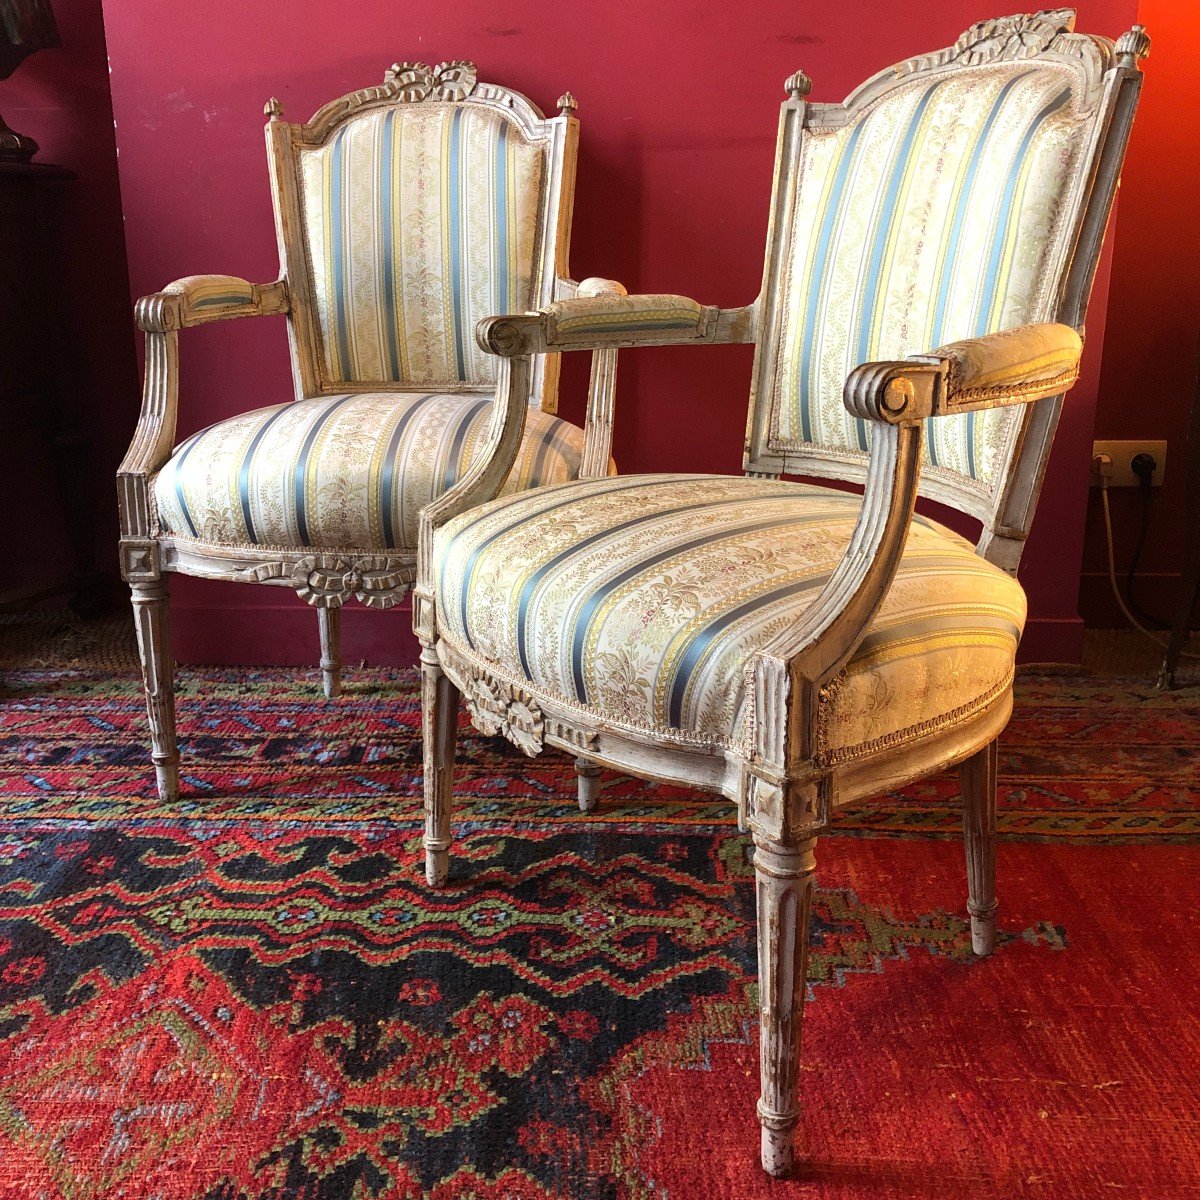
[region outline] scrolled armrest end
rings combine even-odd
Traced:
[[[484,318],[478,324],[476,330],[477,342],[482,350],[507,358],[542,352],[545,348],[544,317],[538,312],[516,315],[501,315]]]
[[[893,425],[911,424],[929,417],[934,411],[939,389],[945,376],[945,368],[937,365],[907,361],[884,361],[864,364],[854,369],[847,378],[844,391],[844,403],[849,412],[857,418]]]

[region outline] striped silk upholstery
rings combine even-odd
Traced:
[[[182,443],[153,482],[161,529],[174,535],[216,544],[367,549],[415,548],[419,510],[449,487],[465,472],[485,443],[492,399],[480,394],[440,395],[362,393],[305,400],[259,409],[216,424]],[[559,418],[531,409],[527,417],[525,440],[503,494],[542,484],[566,481],[577,476],[582,456],[583,431]]]
[[[435,546],[439,632],[453,647],[487,664],[490,672],[544,696],[583,706],[625,729],[707,748],[733,749],[749,758],[754,734],[747,669],[754,652],[798,622],[844,554],[862,503],[858,496],[808,485],[718,476],[650,475],[576,481],[481,506],[439,529]],[[966,715],[996,698],[1011,682],[1015,651],[1026,613],[1020,584],[975,554],[968,542],[920,516],[913,525],[901,566],[872,628],[824,707],[821,753],[832,762],[850,758]]]
[[[328,378],[335,382],[402,381],[433,389],[458,380],[486,386],[496,381],[496,359],[478,348],[473,334],[480,319],[489,315],[524,311],[534,306],[539,245],[539,218],[546,173],[543,150],[526,142],[515,124],[490,109],[425,102],[369,112],[342,125],[324,147],[302,153],[301,185],[304,228],[312,269],[315,314]]]
[[[808,443],[833,450],[866,451],[867,428],[843,408],[842,393],[847,374],[860,363],[924,352],[944,344],[1052,317],[1067,236],[1068,195],[1088,156],[1067,72],[1048,64],[1015,63],[971,70],[895,88],[852,124],[833,133],[806,133],[788,267],[772,417],[772,444],[781,451]],[[1003,409],[941,418],[928,424],[925,461],[991,487],[1004,468],[1018,409]]]

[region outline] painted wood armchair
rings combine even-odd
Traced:
[[[474,64],[455,61],[435,68],[405,62],[388,69],[384,84],[331,101],[306,124],[286,123],[278,100],[268,102],[266,135],[281,262],[280,279],[262,286],[229,276],[189,276],[138,302],[135,319],[146,336],[145,390],[140,422],[118,474],[122,573],[131,586],[159,790],[164,797],[177,794],[178,770],[166,580],[169,572],[294,588],[317,611],[326,695],[341,691],[340,606],[353,598],[378,609],[398,604],[415,577],[417,513],[475,463],[485,440],[497,379],[496,359],[474,343],[474,325],[489,313],[521,311],[579,295],[624,291],[619,284],[594,278],[579,286],[566,276],[579,126],[571,93],[560,98],[558,117],[547,120],[524,96],[477,80]],[[296,397],[225,420],[176,445],[179,330],[211,321],[287,314]],[[524,438],[506,473],[505,491],[609,472],[615,351],[605,349],[595,359],[585,430],[556,418],[558,355],[539,355],[522,381]]]
[[[899,64],[868,81],[841,104],[810,104],[808,78],[793,75],[782,111],[769,238],[761,297],[744,308],[717,308],[672,295],[564,299],[532,314],[489,318],[477,336],[504,361],[488,446],[465,479],[423,511],[414,619],[422,643],[427,877],[434,886],[447,879],[456,709],[461,694],[478,729],[504,735],[530,755],[552,746],[601,766],[725,794],[754,838],[759,926],[762,1166],[775,1175],[790,1168],[799,1107],[799,1050],[816,840],[842,806],[957,765],[961,775],[972,942],[977,955],[993,950],[996,744],[1011,712],[1014,661],[1026,605],[1015,575],[1064,394],[1077,378],[1084,311],[1134,111],[1148,40],[1139,26],[1114,42],[1075,34],[1070,9],[976,24],[951,48]],[[588,479],[494,500],[521,444],[527,389],[539,354],[585,348],[756,343],[743,478],[664,474]],[[913,512],[919,495],[945,502],[982,523],[977,546]],[[863,483],[865,495],[780,480],[786,473]]]

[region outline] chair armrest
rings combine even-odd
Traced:
[[[282,280],[260,285],[233,276],[219,275],[200,275],[182,278],[170,284],[161,291],[141,298],[134,307],[137,327],[147,333],[159,333],[225,319],[280,314],[290,311],[286,281]]]
[[[874,423],[866,484],[859,518],[844,556],[799,624],[783,632],[757,655],[754,666],[755,701],[761,712],[781,703],[799,705],[801,737],[793,753],[799,761],[815,754],[812,719],[822,690],[845,666],[866,634],[890,588],[905,547],[917,496],[925,418],[1037,400],[1064,392],[1077,380],[1082,341],[1073,328],[1047,323],[951,344],[905,361],[869,363],[856,368],[846,380],[844,402],[852,414]],[[762,741],[755,750],[763,771],[784,770],[779,746]]]
[[[286,281],[280,280],[260,286],[232,276],[210,275],[183,278],[172,283],[159,292],[139,299],[135,307],[135,322],[146,335],[145,367],[142,406],[133,438],[117,473],[122,542],[150,539],[154,525],[149,480],[169,459],[176,435],[178,396],[178,330],[219,320],[286,313],[290,307]]]
[[[732,309],[704,306],[689,298],[670,294],[622,295],[608,290],[555,302],[534,313],[485,318],[477,327],[477,339],[483,350],[505,357],[549,352],[662,345],[742,343],[753,340],[753,306]]]
[[[870,363],[856,368],[847,379],[844,398],[847,409],[856,417],[893,424],[908,423],[934,417],[1029,402],[1066,392],[1078,379],[1083,342],[1078,332],[1063,324],[1036,324],[948,344],[925,355],[914,355],[903,361]]]

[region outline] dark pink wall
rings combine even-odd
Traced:
[[[130,437],[138,409],[138,385],[102,14],[99,0],[52,0],[63,45],[34,54],[0,85],[0,111],[11,126],[41,143],[37,161],[61,164],[79,176],[56,191],[63,242],[58,254],[64,268],[61,314],[68,333],[67,378],[82,409],[84,432],[91,442],[85,491],[92,497],[97,564],[115,579],[117,526],[114,473]],[[45,487],[57,486],[46,478]]]
[[[996,12],[996,0],[953,0],[917,7],[894,0],[798,5],[792,0],[761,0],[753,5],[622,0],[553,6],[473,0],[363,0],[349,7],[311,0],[268,6],[227,0],[177,6],[149,0],[105,0],[132,290],[139,295],[187,273],[221,270],[261,281],[273,278],[277,263],[262,141],[261,103],[277,94],[291,117],[305,118],[328,98],[379,81],[386,64],[399,59],[472,58],[483,76],[522,90],[547,110],[566,87],[580,99],[581,151],[572,260],[574,275],[607,274],[638,290],[680,291],[709,303],[738,304],[752,300],[760,283],[775,135],[783,79],[800,66],[813,77],[815,99],[838,100],[867,75],[903,57],[952,42],[966,25]],[[615,453],[623,469],[739,470],[751,354],[744,347],[626,353],[621,366]],[[1063,659],[1078,655],[1077,591],[1104,296],[1102,289],[1089,324],[1089,378],[1073,394],[1024,577],[1035,616],[1029,647]],[[175,587],[177,648],[183,660],[313,661],[316,619],[284,592],[188,581]],[[283,322],[272,320],[191,332],[184,350],[181,436],[221,417],[290,395]],[[407,612],[347,614],[347,654],[380,660],[408,653]],[[1080,0],[1080,27],[1116,35],[1133,21],[1137,0]],[[571,362],[561,400],[564,416],[581,416],[586,363]]]
[[[1096,436],[1108,439],[1161,438],[1169,441],[1163,487],[1155,491],[1147,543],[1137,581],[1139,602],[1154,614],[1169,620],[1177,602],[1182,566],[1188,416],[1196,394],[1197,345],[1200,340],[1200,205],[1197,201],[1197,172],[1200,167],[1200,123],[1194,116],[1197,88],[1196,46],[1200,43],[1200,5],[1172,0],[1141,0],[1139,12],[1154,42],[1145,89],[1130,148],[1117,217],[1109,334],[1105,342]],[[1094,495],[1090,507],[1081,606],[1090,625],[1120,625],[1124,623],[1111,598],[1100,499]],[[1141,516],[1141,498],[1130,488],[1111,492],[1118,564],[1122,579],[1134,547]]]

